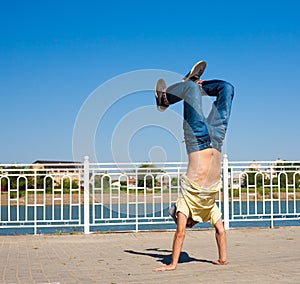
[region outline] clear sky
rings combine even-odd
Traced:
[[[300,54],[300,0],[275,1],[229,1],[140,1],[64,1],[58,0],[32,1],[8,1],[0,0],[0,95],[1,101],[0,122],[0,163],[30,163],[36,160],[71,160],[75,157],[72,150],[74,128],[79,114],[95,89],[110,80],[114,83],[119,82],[117,77],[135,71],[140,75],[140,70],[159,69],[184,75],[195,62],[202,59],[207,60],[207,68],[202,79],[226,79],[236,87],[230,123],[224,150],[231,160],[273,160],[279,158],[290,160],[300,160],[299,140],[300,96],[299,78]],[[177,105],[164,113],[148,111],[155,102],[153,92],[146,89],[124,95],[102,114],[95,114],[101,117],[94,134],[95,148],[98,162],[122,161],[124,152],[128,153],[130,160],[143,162],[151,160],[177,161],[181,159],[176,128],[181,134],[182,126],[175,117],[174,112],[181,115],[182,105]],[[165,121],[169,115],[172,119],[168,122],[172,131],[158,125],[157,120]],[[80,153],[90,155],[83,140]],[[136,129],[132,129],[132,121],[143,121]],[[149,77],[148,85],[153,86],[156,81]],[[115,132],[124,134],[124,141],[121,135],[114,136]],[[98,97],[111,95],[108,91]],[[92,111],[97,112],[97,104]],[[143,113],[143,106],[148,106]],[[152,115],[155,123],[151,123]]]

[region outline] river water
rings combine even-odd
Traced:
[[[83,232],[83,206],[75,206],[66,205],[62,206],[28,207],[23,206],[19,206],[19,213],[16,207],[11,207],[9,213],[7,206],[1,206],[0,235],[30,234],[34,233],[33,227],[36,226],[38,234],[54,234]],[[148,204],[145,208],[142,203],[137,207],[133,204],[128,207],[124,205],[109,207],[99,205],[95,207],[90,206],[90,219],[91,223],[90,232],[104,232],[142,230],[171,230],[176,228],[176,225],[168,220],[168,205],[163,206],[163,217],[161,217],[161,208],[159,204],[154,205]],[[245,202],[229,204],[230,226],[231,228],[260,227],[271,227],[270,216],[271,210],[273,210],[274,216],[273,226],[300,226],[300,201],[290,202],[273,202],[271,209],[271,202],[256,202]],[[195,228],[211,228],[209,223],[196,224]],[[234,217],[232,220],[232,212],[234,212]],[[278,220],[280,216],[284,220]],[[34,216],[37,216],[36,221]]]

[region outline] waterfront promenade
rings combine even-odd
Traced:
[[[300,283],[300,227],[283,227],[272,229],[232,229],[227,232],[228,244],[228,257],[230,264],[226,266],[214,266],[209,262],[217,258],[217,250],[214,238],[214,230],[202,230],[188,231],[186,237],[180,261],[176,271],[168,272],[152,272],[152,268],[160,266],[170,261],[173,232],[150,232],[77,235],[44,235],[0,236],[0,257],[1,283],[296,283]]]

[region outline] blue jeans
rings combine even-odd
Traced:
[[[230,83],[220,80],[210,80],[202,82],[202,88],[208,96],[217,97],[207,118],[204,115],[202,109],[202,94],[200,86],[192,81],[180,82],[173,85],[167,88],[166,93],[167,98],[170,104],[176,103],[184,99],[184,120],[183,124],[184,134],[187,152],[189,153],[202,150],[208,148],[214,148],[221,151],[227,128],[230,114],[232,101],[234,94],[234,88]]]

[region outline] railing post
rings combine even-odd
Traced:
[[[228,181],[229,177],[228,168],[228,159],[227,154],[224,154],[223,159],[223,207],[224,213],[223,211],[224,224],[225,230],[229,229],[229,194]]]
[[[139,228],[138,210],[139,203],[138,200],[138,177],[139,177],[137,174],[136,186],[135,190],[136,195],[135,198],[136,196],[135,209],[135,232],[138,232]]]
[[[89,201],[89,158],[90,157],[86,156],[84,158],[84,234],[89,234],[90,232],[90,220]]]
[[[270,200],[271,198],[270,203],[271,217],[270,224],[270,228],[274,228],[274,214],[273,201],[274,203],[273,198],[273,181],[271,177],[270,182]],[[280,181],[278,178],[278,183],[279,195],[280,197]],[[271,169],[271,173],[273,171],[272,167]]]

